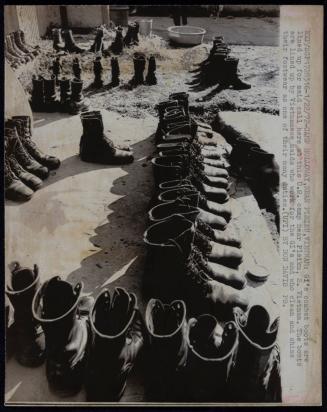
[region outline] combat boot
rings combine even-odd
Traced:
[[[90,51],[96,53],[102,53],[104,49],[103,39],[104,33],[102,28],[98,28],[96,32],[96,34],[94,42],[90,48]]]
[[[181,300],[176,300],[168,304],[163,304],[159,299],[151,299],[147,305],[145,315],[145,320],[149,338],[146,361],[146,398],[148,401],[163,402],[175,402],[183,398],[183,392],[181,374],[186,362],[188,349],[186,337],[187,328],[186,313],[186,304]]]
[[[132,40],[133,36],[132,34],[134,29],[134,25],[133,23],[129,23],[127,27],[127,31],[123,40],[124,46],[129,47],[132,45]]]
[[[63,30],[62,35],[63,33],[65,45],[65,51],[69,52],[70,53],[82,53],[86,51],[86,50],[78,46],[75,41],[73,37],[72,30]]]
[[[34,192],[21,181],[11,169],[9,161],[5,158],[4,166],[5,188],[5,198],[9,200],[16,201],[26,201],[30,200]]]
[[[232,371],[232,386],[234,390],[235,397],[234,401],[245,402],[281,402],[280,352],[278,344],[276,343],[279,323],[279,317],[271,324],[270,316],[264,307],[256,305],[251,307],[247,313],[239,308],[234,309],[235,322],[239,331],[239,346],[234,368]]]
[[[46,344],[46,374],[50,390],[63,396],[72,396],[80,391],[84,380],[85,368],[90,342],[90,330],[88,320],[89,310],[93,303],[94,299],[89,297],[81,297],[83,286],[83,282],[77,283],[75,288],[69,283],[56,276],[43,284],[35,294],[32,305],[33,315],[36,320],[41,324],[44,331]]]
[[[115,87],[119,85],[120,83],[120,77],[119,79],[120,74],[120,70],[119,66],[118,59],[114,57],[112,57],[111,60],[111,80],[110,85],[111,87]]]
[[[45,106],[44,85],[44,81],[43,77],[33,75],[32,80],[32,94],[30,102],[31,107],[33,111],[37,112],[41,112],[45,110]]]
[[[50,170],[57,169],[60,165],[60,160],[54,156],[48,155],[43,153],[32,139],[32,135],[31,118],[28,116],[13,116],[12,119],[16,125],[17,132],[24,147],[29,154],[31,156],[38,162],[43,166]]]
[[[62,77],[59,81],[60,93],[60,101],[61,111],[65,113],[69,112],[70,108],[71,90],[71,79],[67,79],[66,77]]]
[[[242,81],[239,77],[238,72],[238,67],[239,59],[228,57],[225,61],[225,70],[224,75],[221,80],[221,85],[225,88],[231,88],[235,90],[243,90],[250,89],[251,85],[247,83]]]
[[[97,56],[94,61],[93,64],[94,80],[92,84],[93,87],[98,88],[102,87],[103,85],[102,75],[103,69],[101,62],[101,56]]]
[[[110,50],[116,55],[121,54],[123,50],[124,43],[123,42],[123,37],[122,30],[123,30],[121,26],[118,26],[116,29],[116,36],[113,42],[110,47]]]
[[[24,31],[20,30],[18,30],[19,36],[20,34],[21,41],[25,47],[26,48],[32,53],[36,56],[41,53],[41,51],[40,46],[32,46],[26,43],[25,38],[25,36]]]
[[[74,76],[77,80],[81,80],[81,71],[82,71],[79,59],[76,57],[75,59],[74,57],[72,68]]]
[[[231,217],[231,210],[230,206],[226,204],[224,205],[219,204],[206,199],[204,195],[199,192],[194,186],[185,186],[183,187],[177,188],[161,192],[158,196],[158,200],[161,202],[167,202],[174,201],[180,198],[185,202],[201,208],[202,209],[222,217],[228,222],[230,221]]]
[[[146,78],[146,84],[151,85],[155,85],[157,84],[157,80],[155,72],[156,72],[156,61],[154,56],[150,56],[149,60],[148,61],[148,70]]]
[[[234,322],[227,322],[224,327],[219,323],[215,317],[209,314],[203,314],[196,318],[191,318],[188,323],[187,339],[188,347],[188,353],[187,364],[185,372],[187,383],[187,400],[193,402],[217,402],[230,401],[230,393],[229,382],[230,372],[236,355],[238,342],[238,331]]]
[[[143,346],[144,336],[144,326],[137,305],[137,300],[136,295],[132,293],[128,293],[125,289],[116,287],[111,297],[107,289],[101,292],[97,298],[92,308],[90,316],[90,320],[93,336],[91,349],[87,366],[86,384],[86,394],[88,402],[116,402],[120,400],[125,390],[128,377],[132,369]]]
[[[13,154],[16,159],[23,168],[27,171],[35,175],[43,180],[49,176],[49,172],[48,168],[42,165],[33,158],[28,152],[21,141],[16,128],[14,121],[7,121],[6,124],[5,135],[11,138],[13,142]]]
[[[15,40],[14,33],[11,33],[8,35],[10,40],[12,49],[18,57],[20,57],[26,63],[27,63],[32,60],[31,57],[26,54],[26,53],[19,49],[15,42]]]
[[[86,113],[81,115],[81,119],[83,128],[83,133],[80,140],[80,158],[84,161],[94,163],[118,165],[131,163],[134,159],[132,152],[115,147],[111,139],[105,134],[101,116],[93,115],[90,116]]]
[[[174,214],[180,214],[184,216],[193,215],[197,210],[199,213],[198,218],[204,222],[212,227],[220,230],[224,230],[227,226],[227,222],[222,216],[216,215],[212,213],[202,209],[198,205],[197,196],[195,196],[195,201],[192,202],[187,196],[178,198],[174,201],[164,202],[150,209],[149,214],[149,219],[153,222],[164,220],[168,217]]]
[[[10,65],[13,69],[17,69],[20,65],[21,63],[20,59],[16,57],[8,51],[7,41],[5,37],[5,47],[4,51],[5,57],[8,61]]]
[[[71,81],[71,95],[69,109],[69,113],[74,115],[79,113],[87,109],[89,105],[88,101],[85,100],[83,93],[83,80],[82,80],[75,78]]]
[[[11,273],[11,278],[10,283],[6,288],[6,293],[14,309],[13,337],[15,335],[15,344],[14,351],[17,361],[24,366],[37,367],[43,363],[45,354],[45,343],[43,331],[39,323],[33,318],[32,311],[32,301],[37,289],[39,286],[39,271],[36,264],[33,269],[22,267],[16,262],[14,268]]]
[[[258,146],[252,146],[248,153],[247,163],[243,169],[244,176],[249,180],[256,181],[256,183],[263,187],[267,187],[271,189],[274,193],[277,193],[279,188],[279,167],[277,163],[273,154],[266,151],[262,149]]]
[[[132,43],[133,45],[137,45],[139,44],[139,40],[138,36],[139,32],[139,24],[136,20],[133,24],[132,37]]]
[[[144,84],[144,73],[146,62],[145,55],[142,53],[137,52],[139,53],[134,53],[133,59],[134,69],[134,75],[132,79],[130,80],[129,85],[133,87]]]
[[[30,61],[34,59],[34,54],[29,50],[27,48],[23,43],[21,39],[21,37],[19,31],[17,31],[13,33],[14,37],[15,43],[18,49],[20,50],[30,58]]]
[[[62,38],[61,29],[53,28],[55,29],[52,29],[53,47],[57,52],[62,51],[64,51],[65,47],[65,44]]]
[[[18,60],[20,64],[22,64],[26,63],[26,61],[21,54],[22,53],[17,53],[14,48],[12,42],[12,40],[9,34],[7,35],[6,36],[6,46],[8,53],[14,57]]]
[[[42,186],[42,180],[40,179],[36,176],[35,175],[28,172],[19,164],[13,155],[12,155],[8,157],[8,159],[9,165],[14,174],[21,180],[21,182],[34,191],[35,191],[39,190]]]
[[[48,112],[54,112],[58,110],[58,102],[56,90],[56,78],[53,74],[50,79],[44,79],[44,94],[45,110]]]

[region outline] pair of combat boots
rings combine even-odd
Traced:
[[[53,170],[58,168],[60,164],[60,160],[53,156],[46,155],[40,150],[32,139],[31,120],[29,116],[14,116],[12,119],[5,122],[5,195],[7,199],[15,201],[26,201],[30,199],[35,191],[42,187],[42,181],[49,176],[49,170]]]
[[[136,52],[138,53],[134,53],[133,57],[134,71],[134,77],[130,80],[129,85],[130,87],[134,87],[145,84],[149,85],[153,85],[157,84],[156,71],[156,61],[154,56],[150,56],[148,60],[148,69],[145,79],[144,77],[144,73],[146,65],[146,56],[142,53]]]
[[[103,77],[102,79],[103,68],[101,60],[101,56],[97,56],[93,62],[94,80],[91,87],[100,88],[103,86]],[[109,87],[115,87],[119,85],[120,83],[120,71],[118,59],[117,57],[112,57],[111,60],[111,82],[109,83]]]
[[[123,29],[121,26],[117,26],[115,30],[116,30],[116,36],[109,48],[109,51],[116,55],[120,54],[122,53],[125,46],[128,47],[135,45],[138,45],[139,41],[138,36],[139,29],[139,25],[138,22],[128,23],[128,28],[125,37],[123,35]]]
[[[138,309],[136,296],[122,288],[116,288],[112,296],[106,289],[95,299],[82,295],[84,283],[80,282],[74,286],[56,276],[47,281],[41,287],[38,268],[35,264],[33,269],[25,268],[16,263],[11,274],[11,279],[5,291],[13,308],[14,322],[7,331],[7,352],[12,349],[18,362],[24,366],[37,367],[46,361],[46,374],[50,390],[62,396],[72,396],[80,391],[84,384],[88,401],[118,401],[124,392],[128,375],[143,345],[144,335],[143,327]],[[14,348],[8,348],[10,342],[14,342]]]
[[[73,53],[82,53],[86,51],[86,50],[78,46],[75,41],[73,37],[72,30],[64,30],[56,28],[55,27],[52,31],[53,47],[57,52],[64,51],[64,52]]]
[[[151,299],[147,305],[145,319],[149,340],[146,349],[146,397],[148,401],[179,402],[281,402],[281,396],[279,347],[276,342],[278,330],[278,317],[272,324],[267,310],[261,306],[252,306],[247,312],[235,307],[232,320],[224,324],[209,314],[201,314],[187,320],[187,312],[185,302],[177,299],[169,304],[164,304],[158,299]]]
[[[71,114],[77,114],[88,107],[83,95],[83,80],[75,78],[71,79],[64,77],[57,80],[55,75],[53,75],[48,79],[44,78],[41,76],[34,76],[32,79],[32,94],[30,103],[33,111],[38,112],[67,112]],[[58,98],[56,85],[58,80],[60,91],[60,98]]]
[[[25,33],[21,30],[17,30],[17,31],[10,33],[5,36],[5,56],[9,63],[13,69],[17,69],[21,65],[34,60],[36,56],[41,52],[39,46],[32,46],[27,44],[25,40]]]
[[[87,162],[111,165],[121,165],[131,163],[134,159],[132,151],[127,147],[119,147],[112,142],[105,132],[101,112],[99,111],[87,111],[89,112],[84,112],[80,115],[83,129],[83,133],[80,140],[80,150],[79,152],[81,160]]]
[[[251,85],[241,80],[238,74],[238,69],[239,59],[230,56],[231,49],[226,45],[223,39],[223,36],[215,36],[213,39],[213,45],[208,57],[204,61],[200,63],[199,67],[194,71],[196,74],[192,84],[197,85],[201,85],[205,87],[209,87],[218,84],[221,90],[231,88],[235,90],[245,90],[251,88]]]

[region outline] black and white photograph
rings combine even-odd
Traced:
[[[292,277],[293,269],[285,265],[286,232],[291,234],[287,244],[288,260],[301,249],[291,242],[306,212],[295,205],[303,192],[284,185],[292,163],[298,180],[301,171],[291,159],[294,139],[294,159],[306,157],[299,136],[305,128],[296,103],[303,101],[301,81],[305,78],[306,45],[310,40],[306,31],[281,31],[281,6],[275,5],[4,5],[4,83],[5,301],[5,405],[190,405],[306,403],[298,397],[300,382],[289,380],[293,333],[296,337],[293,350],[298,367],[306,364],[309,328],[296,326],[309,316],[304,298],[300,303],[296,288],[309,287]],[[282,104],[292,100],[292,89],[296,95],[287,116]],[[298,298],[285,295],[286,286]]]

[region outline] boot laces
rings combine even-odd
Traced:
[[[11,168],[9,163],[7,159],[5,159],[5,171],[4,169],[5,175],[5,181],[6,185],[10,185],[13,181],[15,181],[19,180]]]

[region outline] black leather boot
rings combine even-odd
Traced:
[[[102,53],[104,49],[103,39],[104,33],[102,28],[98,28],[96,34],[94,42],[90,48],[90,51],[96,53]]]
[[[124,44],[124,46],[129,47],[132,45],[133,35],[134,25],[133,23],[129,23],[127,29],[127,31],[123,40]]]
[[[84,99],[83,90],[83,80],[80,80],[76,78],[74,78],[71,82],[71,96],[70,100],[69,113],[73,114],[77,114],[87,109],[88,107],[88,102]]]
[[[57,52],[62,51],[64,51],[65,47],[65,44],[62,38],[61,29],[53,28],[55,29],[52,29],[53,47]]]
[[[103,85],[102,75],[103,69],[101,61],[101,56],[97,56],[93,63],[94,79],[94,80],[92,84],[93,87],[98,88],[102,87]]]
[[[123,37],[122,30],[123,30],[121,26],[118,26],[116,29],[116,35],[115,39],[111,45],[110,48],[113,54],[117,55],[122,53],[123,49],[123,45],[124,45],[123,41]]]
[[[90,344],[90,331],[88,319],[90,309],[93,303],[94,299],[89,297],[82,298],[83,283],[77,283],[74,287],[69,283],[56,276],[45,282],[37,292],[34,297],[32,306],[34,318],[41,324],[45,334],[46,346],[46,374],[50,390],[51,390],[63,396],[72,396],[80,391],[84,381],[84,377],[86,361]]]
[[[269,315],[264,307],[256,305],[251,307],[247,313],[239,308],[234,309],[235,322],[239,331],[239,346],[237,355],[232,372],[232,385],[234,396],[233,400],[241,402],[281,402],[282,398],[280,370],[280,352],[279,347],[276,342],[278,332],[279,318],[276,318],[272,324]]]
[[[135,53],[133,57],[134,71],[134,75],[132,79],[130,80],[129,85],[132,87],[136,87],[136,86],[144,84],[144,73],[146,62],[145,55],[142,53]]]
[[[216,318],[209,314],[204,314],[196,318],[191,318],[188,323],[188,331],[187,335],[188,349],[188,355],[187,364],[185,372],[187,383],[187,395],[188,401],[195,402],[217,402],[230,401],[230,390],[229,383],[230,371],[234,361],[237,350],[238,338],[238,331],[234,322],[227,322],[224,327],[218,323]]]
[[[39,272],[36,264],[33,269],[22,267],[16,262],[15,266],[11,273],[11,278],[10,283],[6,288],[6,293],[14,309],[14,313],[13,336],[15,336],[15,344],[14,351],[17,361],[24,366],[35,367],[39,366],[43,363],[45,355],[45,341],[43,331],[39,323],[33,318],[32,311],[32,301],[37,289],[39,286]]]
[[[56,85],[58,85],[58,79],[61,72],[62,67],[60,62],[60,58],[58,56],[53,62],[52,70],[56,80]]]
[[[87,112],[81,115],[81,119],[83,128],[83,134],[80,141],[80,156],[83,161],[94,163],[107,164],[127,164],[133,162],[134,158],[130,151],[120,149],[114,146],[113,142],[111,140],[105,133],[101,116],[89,114]]]
[[[116,57],[112,57],[111,60],[111,80],[110,87],[115,87],[119,85],[120,83],[120,77],[119,79],[120,74],[120,70],[118,60]]]
[[[157,84],[157,80],[155,72],[156,72],[156,61],[154,56],[150,56],[149,60],[148,61],[148,70],[146,78],[146,84],[151,85],[155,85]]]
[[[78,46],[75,41],[73,37],[72,30],[64,30],[62,33],[64,37],[65,45],[65,50],[70,53],[82,53],[86,51],[86,50]]]
[[[60,93],[60,105],[61,111],[65,113],[69,112],[70,108],[71,92],[71,79],[63,77],[59,79]]]
[[[81,80],[81,71],[82,71],[79,59],[76,57],[75,59],[74,57],[72,68],[74,76],[77,80]]]
[[[33,75],[32,82],[32,96],[30,102],[31,107],[33,111],[37,112],[41,112],[45,111],[45,106],[44,85],[44,81],[43,77],[39,76],[38,77],[34,76]]]
[[[149,336],[149,343],[147,348],[146,365],[146,397],[147,401],[162,402],[175,402],[183,399],[183,383],[181,377],[182,371],[185,366],[187,358],[188,348],[186,336],[187,331],[186,310],[186,304],[181,300],[176,300],[168,304],[163,304],[159,299],[151,299],[146,306],[145,319],[146,325]]]
[[[45,106],[45,110],[48,112],[56,112],[58,109],[58,102],[56,90],[56,78],[53,74],[50,79],[44,79],[44,92]]]
[[[128,376],[134,365],[143,346],[144,336],[144,326],[137,305],[137,300],[136,295],[132,293],[128,293],[125,289],[116,287],[111,297],[108,290],[105,289],[97,298],[91,310],[90,320],[93,336],[89,359],[87,366],[86,387],[87,401],[92,402],[116,402],[120,400],[125,390]]]
[[[232,88],[236,90],[243,90],[250,89],[251,85],[247,83],[242,81],[239,77],[238,72],[238,67],[239,59],[228,57],[225,61],[225,74],[222,81],[222,86],[225,88]]]

